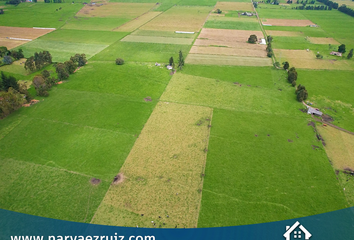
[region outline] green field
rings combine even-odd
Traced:
[[[178,52],[181,50],[185,55],[189,52],[190,46],[177,44],[168,44],[146,43],[120,42],[116,42],[92,58],[93,61],[109,61],[113,62],[116,58],[120,57],[127,61],[136,62],[156,62],[167,63],[169,58],[172,56],[177,60],[178,58]]]
[[[261,223],[308,216],[350,207],[354,204],[353,179],[330,165],[331,156],[350,160],[351,152],[340,153],[349,148],[344,141],[329,139],[327,148],[318,140],[313,127],[307,124],[313,119],[301,110],[306,107],[296,99],[295,89],[287,80],[287,71],[273,67],[274,61],[282,62],[290,59],[290,66],[297,66],[297,83],[305,86],[308,92],[307,102],[333,118],[332,124],[354,132],[353,59],[346,59],[349,50],[354,48],[354,19],[336,10],[328,11],[294,10],[296,4],[285,6],[260,3],[256,9],[261,21],[268,19],[310,20],[319,27],[296,27],[260,26],[258,18],[241,16],[234,5],[219,3],[215,0],[162,0],[158,3],[154,0],[113,0],[92,5],[80,3],[20,3],[17,7],[0,3],[6,9],[0,17],[0,26],[57,28],[56,30],[15,48],[22,49],[26,58],[38,51],[50,51],[54,63],[32,73],[23,68],[25,59],[0,68],[5,74],[30,83],[35,76],[47,69],[56,78],[55,62],[64,62],[77,53],[85,53],[88,63],[50,90],[48,97],[37,96],[33,84],[27,91],[40,102],[29,107],[22,107],[0,121],[0,208],[34,215],[71,221],[134,227],[154,227],[150,221],[155,221],[162,228],[174,228],[219,227]],[[263,27],[266,32],[274,31],[272,46],[276,59],[266,57],[265,46],[247,47],[248,32],[221,30],[226,29],[261,31]],[[338,43],[346,44],[346,52],[343,58],[328,55],[339,47]],[[165,68],[172,56],[176,67],[175,72]],[[183,54],[184,64],[182,69],[177,68],[180,50]],[[193,47],[206,40],[213,42],[209,46]],[[225,6],[223,13],[218,15],[213,12],[219,6]],[[240,0],[238,6],[252,6],[250,1]],[[116,65],[116,58],[124,59],[124,65]],[[123,177],[117,182],[111,182],[118,173]],[[102,181],[97,185],[90,183],[94,177]],[[203,27],[206,31],[204,40],[199,35]],[[238,52],[235,46],[242,43],[244,47]],[[323,55],[324,59],[316,59],[317,51]],[[188,31],[194,34],[178,33],[174,31]],[[226,42],[231,48],[228,52]]]

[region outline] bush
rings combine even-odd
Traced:
[[[318,53],[317,55],[316,53],[316,58],[319,59],[323,59],[323,55],[322,55]]]
[[[124,64],[124,60],[121,58],[117,58],[116,60],[116,64],[119,65],[123,65]]]
[[[218,8],[215,12],[215,13],[220,14],[223,12],[219,9]]]
[[[4,56],[3,61],[3,63],[8,65],[12,64],[13,60],[10,56]]]
[[[253,43],[253,44],[257,42],[257,36],[255,35],[250,35],[249,40],[248,38],[248,43]]]

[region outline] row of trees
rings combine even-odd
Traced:
[[[296,84],[296,81],[298,77],[298,74],[294,66],[290,68],[290,66],[289,62],[284,62],[283,65],[284,70],[287,70],[288,72],[288,80],[295,88]],[[308,95],[308,93],[305,87],[300,84],[297,88],[295,92],[296,96],[297,96],[297,100],[301,102],[307,99]]]
[[[331,0],[318,0],[318,1],[323,3],[328,6],[328,7],[332,9],[332,8],[334,9],[338,9],[339,6],[338,3],[330,1]]]
[[[45,66],[52,63],[52,58],[51,54],[47,51],[42,51],[44,52],[38,52],[40,53],[35,52],[34,56],[32,56],[26,60],[25,65],[25,69],[30,71],[33,72],[34,70],[38,70],[37,71],[41,69]]]
[[[294,9],[301,10],[332,10],[332,8],[327,6],[321,5],[316,6],[310,5],[311,6],[307,5],[308,6],[304,5],[303,6],[299,6]]]
[[[5,117],[14,111],[22,106],[22,104],[26,102],[26,101],[30,101],[31,99],[30,95],[28,94],[27,87],[23,84],[18,86],[17,79],[12,76],[7,76],[2,72],[1,71],[0,80],[0,119]]]
[[[184,59],[182,51],[180,49],[179,53],[178,64],[177,69],[178,67],[181,71],[184,65]],[[169,62],[169,66],[170,66],[174,69],[175,69],[175,65],[173,57],[170,57]]]
[[[353,17],[354,17],[354,10],[350,8],[349,8],[344,4],[342,5],[337,9],[340,11],[344,13]]]
[[[15,60],[19,60],[19,59],[24,57],[22,49],[17,50],[19,51],[13,50],[9,50],[5,47],[0,47],[0,57],[4,57],[3,58],[2,62],[0,62],[0,66],[4,65],[8,65],[12,63]]]
[[[272,57],[273,55],[272,44],[271,44],[273,39],[272,36],[268,35],[267,38],[267,49],[266,47],[267,55],[268,57]]]
[[[51,77],[51,75],[49,71],[45,70],[39,75],[36,75],[33,79],[33,86],[35,87],[37,95],[40,96],[47,96],[49,95],[48,90],[57,83],[57,79],[55,77]]]
[[[67,61],[63,63],[57,63],[55,67],[56,67],[56,71],[58,75],[58,79],[60,80],[64,80],[68,78],[71,73],[72,75],[75,71],[77,67],[79,67],[83,66],[87,63],[86,56],[85,54],[76,54],[76,55],[71,57],[70,60]]]

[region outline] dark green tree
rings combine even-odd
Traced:
[[[295,68],[293,67],[289,69],[288,74],[288,80],[291,84],[292,83],[297,80],[297,72]]]
[[[0,118],[4,118],[5,117],[17,109],[20,108],[25,101],[25,100],[21,94],[19,92],[12,88],[10,88],[6,91],[1,91],[0,94]]]
[[[182,51],[180,49],[179,54],[178,67],[181,71],[184,65],[184,59]]]
[[[123,65],[124,64],[124,60],[121,58],[117,58],[116,60],[116,64],[119,65]]]
[[[58,77],[59,80],[63,80],[68,78],[69,76],[68,70],[67,69],[65,65],[66,64],[61,63],[57,63],[56,66],[56,70]]]
[[[301,102],[307,99],[308,97],[308,93],[305,87],[306,86],[304,86],[300,84],[300,86],[299,84],[295,92],[295,94],[297,95],[297,99],[300,103]]]
[[[83,66],[87,63],[86,56],[85,54],[75,54],[75,56],[73,56],[69,59],[71,60],[72,60],[72,61],[77,63],[79,67]]]
[[[173,67],[174,69],[174,61],[173,57],[170,57],[169,61],[169,65]]]
[[[258,40],[256,35],[250,35],[249,40],[248,38],[248,43],[252,43],[253,44],[257,42],[257,40]]]
[[[7,91],[11,86],[14,89],[18,91],[19,90],[19,86],[15,77],[11,76],[7,76],[2,72],[1,71],[1,75],[2,89],[3,91]]]
[[[347,57],[347,59],[351,59],[353,56],[353,49],[351,49],[348,54]]]
[[[13,60],[14,59],[10,58],[12,57],[7,55],[3,57],[3,63],[8,65],[12,64]]]
[[[289,62],[285,61],[287,62],[283,62],[283,69],[285,69],[285,70],[289,69],[290,65],[289,66]]]
[[[32,56],[26,60],[24,67],[25,69],[31,71],[32,73],[35,69],[35,66],[34,57]]]
[[[69,74],[73,74],[75,71],[77,67],[77,63],[76,63],[71,60],[64,62],[64,64]]]
[[[271,35],[268,35],[267,38],[267,42],[270,43],[272,42],[273,38]]]
[[[46,79],[50,77],[50,72],[48,70],[44,70],[41,72],[41,76],[42,75],[44,79]]]
[[[346,47],[345,44],[341,44],[338,48],[338,52],[343,53],[347,52],[346,51]]]
[[[222,10],[218,9],[215,11],[215,13],[220,14],[222,13]]]

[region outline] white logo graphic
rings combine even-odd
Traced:
[[[300,224],[297,220],[297,222],[290,227],[291,226],[286,226],[286,231],[284,235],[282,236],[284,236],[286,240],[290,240],[292,235],[294,239],[302,239],[303,234],[305,239],[306,240],[307,240],[311,238],[312,234],[309,232],[307,230],[304,226],[300,225]]]

